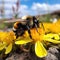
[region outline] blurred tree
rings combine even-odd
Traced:
[[[16,7],[12,6],[13,16],[13,18],[18,18],[19,13],[18,10],[19,12],[20,2],[19,4],[20,0],[17,0],[16,5]]]
[[[2,5],[0,7],[0,14],[1,18],[5,19],[4,18],[4,0],[1,0]]]

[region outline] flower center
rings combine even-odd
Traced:
[[[35,30],[37,29],[31,29],[30,32],[31,30],[31,34],[33,41],[37,42],[35,41],[42,41],[43,39],[43,34],[40,33]]]

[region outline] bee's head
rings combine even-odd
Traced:
[[[33,20],[38,19],[34,16],[33,16]]]
[[[27,20],[31,20],[32,18],[32,16],[28,15],[27,16],[23,16],[22,19]]]
[[[26,20],[26,25],[30,26],[30,28],[33,24],[33,17],[28,15],[29,16],[24,16],[21,18]]]

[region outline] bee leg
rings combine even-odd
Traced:
[[[40,20],[41,27],[42,25],[44,32],[45,30],[45,29],[43,24]]]
[[[32,40],[32,38],[31,33],[29,29],[28,31],[29,35]]]
[[[37,27],[38,29],[38,27],[35,23],[35,27],[38,34],[39,33],[40,36],[40,33],[38,31]]]
[[[43,23],[41,23],[42,26],[44,31],[45,31],[45,29]]]
[[[18,38],[18,36],[17,31],[14,31],[13,29],[14,34],[15,32],[16,38]]]
[[[33,27],[35,27],[37,32],[39,33],[39,36],[40,34],[38,31],[37,27],[38,29],[39,27],[39,22],[33,15]]]
[[[29,26],[27,26],[28,32],[31,39],[32,39],[32,38]]]

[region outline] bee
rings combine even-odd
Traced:
[[[32,38],[31,35],[30,29],[35,28],[36,28],[37,33],[38,32],[37,28],[39,27],[39,22],[35,16],[25,16],[21,18],[26,21],[19,22],[21,21],[18,21],[14,24],[13,29],[13,30],[18,38],[18,36],[22,36],[25,32],[27,30],[29,34],[30,38]]]
[[[28,31],[28,34],[29,34],[30,38],[32,38],[31,34],[30,29],[32,29],[32,28],[36,28],[36,31],[38,32],[38,29],[37,28],[39,28],[40,27],[39,20],[37,20],[37,18],[35,16],[23,16],[21,19],[18,20],[9,20],[9,21],[5,21],[7,23],[15,22],[13,27],[13,32],[16,34],[16,37],[23,36],[23,34],[25,33],[25,31]],[[16,22],[15,21],[16,21]]]

